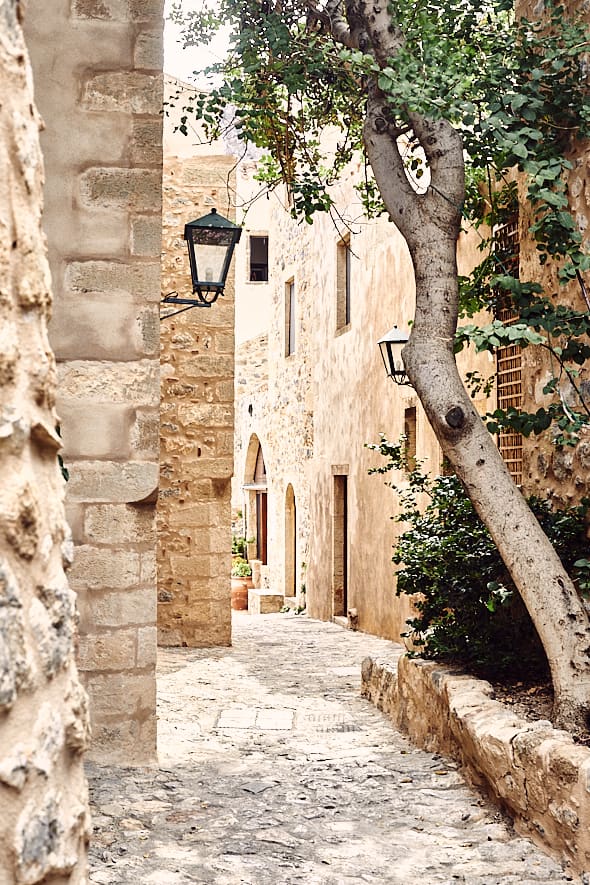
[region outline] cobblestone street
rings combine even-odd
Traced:
[[[422,883],[426,885],[526,885],[571,881],[558,864],[516,835],[500,813],[467,786],[453,764],[412,747],[377,710],[359,696],[361,659],[367,654],[377,655],[392,646],[386,641],[294,615],[251,616],[241,613],[234,615],[234,646],[230,649],[161,649],[159,660],[159,769],[89,768],[94,823],[90,881],[96,885],[183,885],[196,882],[211,885],[344,885],[348,883]]]

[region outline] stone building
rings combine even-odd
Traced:
[[[158,486],[159,426],[159,324],[161,228],[162,60],[162,0],[39,2],[27,3],[26,36],[32,59],[36,98],[45,126],[41,139],[46,171],[44,220],[55,299],[49,338],[56,353],[59,382],[57,407],[69,480],[66,486],[66,506],[76,548],[69,581],[77,593],[80,616],[79,666],[89,693],[93,735],[91,754],[101,759],[146,762],[156,758],[155,684],[156,626],[155,504]]]
[[[413,315],[414,281],[407,246],[393,225],[383,220],[366,222],[352,186],[361,171],[352,167],[335,192],[339,213],[355,220],[348,229],[319,213],[310,227],[293,221],[280,198],[257,202],[245,217],[245,229],[237,261],[236,330],[236,462],[233,499],[235,512],[242,511],[250,558],[262,561],[260,584],[280,597],[274,603],[305,604],[311,616],[346,621],[350,608],[358,629],[397,639],[409,614],[408,599],[396,597],[391,559],[396,527],[388,518],[396,512],[396,495],[368,470],[381,459],[364,445],[378,441],[381,431],[393,442],[405,433],[409,447],[434,473],[441,469],[441,451],[412,388],[395,386],[385,375],[376,342],[394,324],[404,331]],[[538,493],[565,505],[588,493],[589,440],[585,434],[576,449],[556,448],[549,439],[505,434],[499,443],[513,476],[525,494]],[[552,367],[538,349],[503,348],[495,360],[486,355],[460,354],[462,371],[479,370],[484,377],[496,376],[498,386],[487,401],[481,393],[475,404],[483,412],[511,404],[534,410],[549,400],[541,394]],[[522,278],[541,278],[534,247],[526,238],[527,213],[523,210],[508,231]],[[576,214],[589,217],[583,178],[587,153],[582,145],[572,178]],[[479,260],[475,238],[461,235],[458,260],[465,273]],[[252,256],[254,242],[267,236],[267,282],[261,284]],[[579,310],[586,309],[582,289],[575,283],[559,295]],[[588,381],[581,377],[580,388],[589,401]],[[566,398],[574,393],[562,384]]]
[[[294,223],[280,198],[257,202],[247,213],[236,266],[236,464],[234,484],[234,511],[243,511],[250,558],[262,560],[261,583],[291,604],[306,604],[310,616],[346,621],[350,609],[355,610],[355,626],[376,635],[397,638],[409,613],[407,600],[395,598],[391,559],[394,529],[389,517],[396,511],[395,496],[379,477],[367,474],[380,460],[365,444],[377,442],[382,431],[392,442],[405,432],[409,446],[435,472],[441,467],[440,449],[411,387],[397,387],[386,376],[376,342],[394,324],[405,330],[413,314],[413,272],[405,243],[393,225],[383,220],[366,222],[353,186],[361,171],[353,167],[334,191],[341,216],[355,220],[346,228],[325,215],[316,215],[312,226]],[[258,237],[267,239],[267,283],[261,284],[252,256]],[[459,246],[464,267],[475,259],[474,246],[466,237]],[[483,372],[490,371],[485,357],[478,362]]]

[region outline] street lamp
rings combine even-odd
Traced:
[[[169,294],[162,300],[166,303],[181,304],[187,305],[184,310],[194,307],[210,307],[224,291],[231,260],[235,246],[240,240],[242,229],[220,214],[213,208],[210,213],[186,224],[184,230],[184,238],[187,243],[191,273],[193,297],[181,296],[174,292]]]
[[[412,385],[407,377],[401,354],[403,348],[409,339],[408,335],[399,331],[395,324],[378,342],[387,374],[398,385]]]

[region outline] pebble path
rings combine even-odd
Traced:
[[[89,767],[93,818],[90,882],[94,885],[297,885],[357,885],[375,883],[438,885],[533,885],[572,881],[559,865],[517,834],[497,809],[468,787],[453,762],[414,748],[360,693],[360,663],[364,656],[391,652],[392,643],[292,614],[254,616],[235,612],[232,649],[160,649],[158,669],[159,719],[159,768]]]

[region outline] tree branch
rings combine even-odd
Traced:
[[[410,233],[410,227],[419,222],[418,209],[421,198],[413,189],[408,181],[397,141],[398,131],[390,123],[385,98],[375,83],[369,85],[366,116],[363,131],[363,137],[368,158],[385,204],[393,220],[404,236]]]

